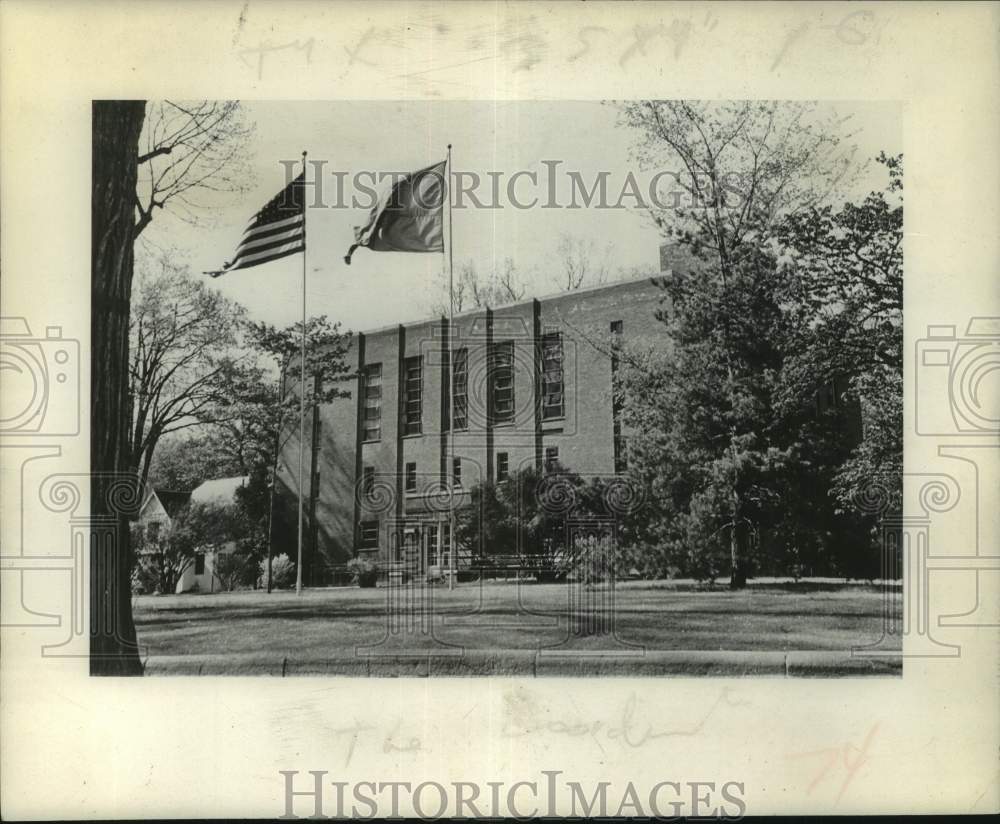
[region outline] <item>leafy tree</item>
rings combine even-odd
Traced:
[[[821,202],[852,169],[851,156],[841,152],[839,130],[815,121],[815,109],[809,104],[749,101],[737,102],[641,101],[622,105],[622,123],[636,131],[635,157],[647,168],[668,169],[671,161],[680,161],[675,200],[655,206],[651,214],[666,235],[687,246],[704,262],[695,280],[683,281],[683,271],[668,298],[688,300],[688,316],[672,320],[669,311],[660,316],[682,339],[673,341],[694,372],[686,375],[688,409],[702,426],[703,469],[698,477],[688,479],[714,502],[722,492],[729,513],[726,522],[730,553],[730,587],[745,587],[758,482],[756,473],[775,459],[755,410],[766,410],[765,400],[773,389],[769,376],[778,353],[761,351],[761,332],[780,315],[766,283],[775,265],[766,259],[778,220]],[[764,311],[757,329],[742,312]],[[646,398],[646,402],[669,403],[670,398]],[[744,358],[743,344],[751,348]]]
[[[238,459],[228,451],[222,440],[218,427],[208,425],[189,429],[172,437],[168,436],[159,441],[150,466],[149,482],[152,487],[179,490],[192,490],[207,480],[246,474],[246,469]]]
[[[210,502],[192,502],[180,509],[166,526],[158,524],[150,525],[136,522],[132,524],[132,537],[142,578],[153,582],[155,591],[164,594],[172,594],[186,571],[194,564],[196,554],[200,552],[217,552],[223,545],[239,539],[245,530],[244,519],[238,508],[231,504],[222,505]]]
[[[876,160],[886,168],[889,182],[883,191],[870,193],[860,204],[847,203],[835,210],[829,206],[790,216],[781,228],[780,238],[789,259],[786,266],[798,273],[786,299],[801,318],[789,361],[787,390],[780,401],[788,408],[834,377],[846,378],[850,386],[842,399],[860,406],[864,422],[863,439],[837,474],[834,489],[841,506],[849,510],[867,484],[879,483],[897,509],[901,507],[902,460],[903,270],[902,266],[903,212],[903,155],[891,157],[882,153]]]
[[[251,528],[244,541],[253,552],[267,551],[269,560],[274,541],[275,515],[275,488],[279,459],[288,442],[298,435],[301,376],[301,323],[280,329],[266,323],[250,322],[245,325],[245,340],[254,356],[253,364],[231,373],[224,391],[229,400],[216,423],[221,449],[242,467],[251,482],[237,494],[251,522]],[[306,349],[304,407],[307,417],[319,406],[349,395],[344,382],[354,374],[346,359],[351,343],[351,333],[341,333],[339,324],[330,322],[325,315],[308,319],[306,326]]]
[[[233,375],[240,367],[241,355],[237,347],[239,333],[245,313],[241,306],[229,300],[189,273],[188,267],[177,264],[169,253],[147,261],[134,294],[130,326],[130,394],[132,413],[129,434],[133,465],[139,473],[140,483],[145,486],[157,445],[162,437],[215,420],[228,400],[223,390],[232,383]]]

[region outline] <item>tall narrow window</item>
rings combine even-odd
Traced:
[[[507,480],[509,477],[509,457],[507,452],[498,452],[496,458],[496,481],[501,482]]]
[[[550,420],[564,417],[565,412],[564,399],[564,384],[563,351],[561,332],[545,333],[542,338],[542,420]]]
[[[450,564],[450,525],[446,522],[442,522],[440,530],[440,555],[438,552],[439,528],[437,524],[427,526],[427,566],[438,566],[446,570]]]
[[[405,492],[416,492],[417,483],[416,476],[416,462],[407,462],[405,468]]]
[[[453,390],[454,426],[455,430],[464,430],[468,428],[468,349],[464,347],[453,351]]]
[[[370,496],[374,492],[375,480],[375,468],[370,466],[365,466],[363,470],[362,489],[364,494]]]
[[[371,520],[369,521],[362,521],[360,525],[359,535],[360,541],[360,548],[369,549],[378,548],[379,520]]]
[[[493,423],[505,423],[514,421],[514,346],[513,341],[506,341],[495,344],[492,351],[490,368],[493,412]]]
[[[462,469],[461,458],[455,457],[452,461],[452,474],[453,486],[458,487],[462,487]]]
[[[623,323],[620,319],[610,322],[612,353],[611,357],[613,446],[614,472],[623,473],[627,468],[627,440],[622,431],[623,388],[619,379],[619,353],[622,341],[623,329]]]
[[[195,553],[194,574],[197,575],[203,575],[205,572],[205,553],[199,552]]]
[[[363,441],[379,441],[381,436],[382,367],[381,363],[365,365],[363,373]]]
[[[614,438],[614,464],[615,472],[619,474],[624,472],[628,469],[627,450],[627,436],[617,433]]]
[[[554,446],[545,448],[545,470],[550,471],[554,470],[559,460],[559,448]]]
[[[414,357],[406,358],[404,366],[404,382],[403,435],[419,434],[422,432],[421,416],[422,408],[422,359],[419,355]]]

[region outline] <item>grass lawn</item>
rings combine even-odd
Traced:
[[[743,591],[685,591],[654,583],[630,582],[618,584],[613,605],[608,590],[599,588],[585,593],[590,608],[570,611],[568,601],[571,588],[564,584],[509,583],[461,584],[453,592],[442,586],[422,590],[433,598],[433,609],[422,611],[406,600],[411,590],[385,587],[364,590],[352,587],[275,593],[245,592],[209,595],[141,596],[136,599],[135,617],[139,641],[149,656],[150,672],[162,671],[205,672],[272,672],[280,663],[280,672],[330,671],[330,662],[345,662],[343,672],[358,674],[348,666],[365,657],[454,653],[467,658],[487,656],[492,662],[481,674],[518,674],[542,647],[578,655],[626,652],[625,671],[619,671],[623,659],[616,659],[614,675],[638,671],[628,661],[721,651],[745,662],[762,653],[780,664],[782,652],[811,651],[850,656],[851,648],[875,643],[882,635],[886,597],[880,588],[860,585],[752,586]],[[889,608],[898,614],[900,599],[898,592],[890,599]],[[606,631],[612,618],[619,642]],[[578,674],[586,674],[589,665],[580,662]],[[421,624],[420,615],[434,618]],[[405,669],[385,674],[409,674]]]

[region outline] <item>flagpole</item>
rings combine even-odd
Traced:
[[[454,324],[453,248],[452,241],[452,210],[450,194],[452,158],[452,143],[447,145],[447,155],[444,192],[448,217],[448,251],[449,297],[448,358],[449,370],[449,422],[448,457],[446,473],[450,485],[449,506],[449,590],[455,590],[457,544],[455,530],[454,501],[455,497],[454,458],[455,427],[454,412],[454,339],[455,335]]]
[[[303,513],[305,430],[306,363],[305,357],[306,343],[306,324],[307,298],[306,294],[307,278],[306,213],[306,195],[305,184],[307,151],[302,151],[303,171],[303,243],[302,266],[302,320],[300,350],[300,432],[298,464],[298,512],[296,580],[296,594],[301,596],[302,588],[303,534]]]

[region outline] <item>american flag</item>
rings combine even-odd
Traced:
[[[251,219],[236,250],[233,260],[224,264],[222,269],[205,273],[213,277],[218,277],[233,270],[249,268],[305,250],[305,208],[304,173],[302,173],[273,198]]]

